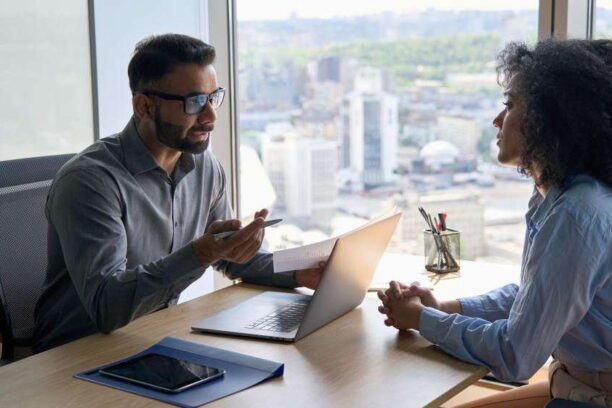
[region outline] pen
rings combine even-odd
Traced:
[[[447,214],[445,213],[438,213],[438,216],[442,231],[446,231],[447,228],[446,223],[446,218]]]
[[[234,230],[236,231],[228,231],[217,233],[213,235],[214,239],[217,241],[221,239],[229,237],[239,230]],[[272,220],[268,220],[264,221],[263,228],[274,225],[281,222],[283,220],[281,219],[270,219]]]

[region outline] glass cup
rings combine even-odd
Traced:
[[[460,232],[456,230],[448,229],[439,233],[434,233],[429,229],[424,229],[424,243],[425,265],[426,270],[435,273],[440,273],[457,272],[460,268]]]

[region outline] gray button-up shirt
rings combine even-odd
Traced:
[[[56,175],[47,199],[46,214],[49,224],[47,277],[36,310],[36,350],[41,351],[98,331],[109,332],[125,325],[135,318],[175,303],[180,293],[203,274],[204,270],[192,250],[191,241],[204,234],[211,221],[233,217],[226,190],[225,174],[219,162],[209,150],[199,155],[184,153],[179,159],[173,178],[169,177],[158,165],[139,137],[135,124],[132,119],[122,132],[96,142],[67,163]],[[240,277],[244,281],[275,286],[296,287],[294,274],[273,274],[272,255],[261,251],[245,266],[222,261],[212,265],[232,279]]]

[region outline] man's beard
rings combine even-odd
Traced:
[[[198,154],[204,152],[208,148],[210,139],[210,133],[205,141],[193,142],[182,136],[187,134],[187,128],[182,126],[172,124],[162,121],[159,110],[155,110],[154,120],[156,131],[156,137],[159,142],[166,146],[180,151],[194,154]],[[208,132],[212,131],[214,127],[213,125],[202,125],[188,130]]]

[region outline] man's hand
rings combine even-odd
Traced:
[[[207,266],[217,261],[222,260],[243,264],[249,261],[258,251],[263,240],[264,234],[263,223],[268,214],[268,210],[264,209],[255,213],[255,219],[248,225],[241,229],[241,222],[235,219],[223,221],[219,220],[212,222],[205,234],[192,242],[192,247],[202,266]],[[238,231],[229,238],[216,241],[213,235],[224,231]]]
[[[319,283],[326,264],[325,262],[321,262],[317,268],[313,268],[301,270],[296,270],[295,278],[299,286],[306,287],[312,289],[316,289]]]

